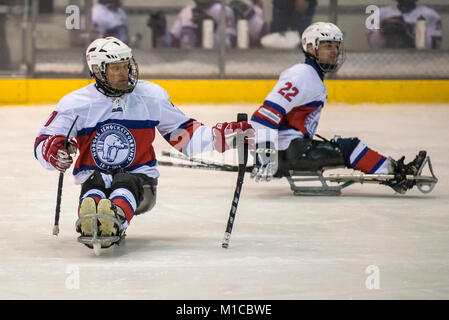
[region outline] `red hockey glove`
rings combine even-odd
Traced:
[[[244,134],[244,143],[248,145],[249,150],[255,149],[255,135],[254,130],[250,124],[245,121],[239,122],[225,122],[216,124],[212,129],[212,133],[214,141],[214,147],[217,151],[222,153],[227,150],[233,147],[235,139],[238,134]]]
[[[43,158],[60,172],[64,172],[70,167],[73,162],[73,160],[70,153],[76,153],[77,149],[75,139],[70,139],[68,145],[68,149],[64,148],[64,145],[66,137],[62,135],[52,135],[45,140],[43,144],[42,151]]]

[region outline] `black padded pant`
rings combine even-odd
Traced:
[[[88,191],[92,189],[98,189],[105,193],[106,197],[108,197],[115,190],[119,188],[124,188],[130,191],[136,200],[137,208],[134,214],[137,215],[143,213],[152,209],[156,203],[157,187],[157,178],[151,178],[143,174],[135,173],[129,173],[122,170],[112,173],[108,173],[112,175],[112,183],[110,188],[106,188],[104,181],[99,170],[97,170],[82,184],[80,198]]]
[[[345,160],[342,152],[336,143],[329,141],[323,141],[308,139],[302,139],[298,138],[291,141],[290,145],[287,149],[278,152],[278,174],[283,174],[288,173],[289,170],[300,171],[315,171],[327,168],[345,167]]]

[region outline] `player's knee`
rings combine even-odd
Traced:
[[[138,215],[146,212],[149,211],[155,206],[156,202],[156,198],[157,190],[156,185],[148,184],[144,184],[143,187],[144,191],[143,192],[143,199],[138,206],[136,210],[135,215]]]
[[[118,173],[114,174],[111,186],[111,191],[122,188],[129,190],[133,195],[136,201],[137,205],[142,201],[143,197],[143,191],[144,191],[142,186],[139,182],[139,178],[134,174],[123,172]]]
[[[81,195],[83,195],[90,190],[94,189],[98,189],[99,190],[106,194],[107,193],[106,186],[100,171],[96,170],[82,185],[81,190]]]
[[[134,214],[137,215],[143,213],[152,209],[155,205],[156,201],[157,179],[147,177],[146,175],[140,174],[135,174],[123,172],[119,172],[114,175],[111,187],[111,190],[115,190],[119,188],[124,188],[130,191],[133,195],[136,201],[137,206],[136,210]]]
[[[350,167],[350,157],[352,153],[359,143],[360,141],[359,139],[355,137],[349,138],[342,138],[338,136],[336,136],[332,141],[338,145],[338,147],[343,155],[346,167]]]

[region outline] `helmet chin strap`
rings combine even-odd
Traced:
[[[94,75],[96,82],[96,86],[97,90],[101,92],[103,94],[109,97],[119,97],[125,94],[126,92],[123,91],[118,89],[115,89],[108,84],[107,79],[106,79],[103,81],[99,79]]]
[[[323,73],[328,73],[333,71],[336,69],[336,65],[335,64],[327,63],[320,62],[316,55],[312,54],[308,52],[304,52],[306,57],[307,58],[314,61],[319,68]]]

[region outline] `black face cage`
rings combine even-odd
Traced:
[[[323,73],[333,73],[337,72],[340,67],[342,66],[346,59],[346,53],[345,51],[343,42],[340,42],[339,47],[339,53],[337,58],[337,62],[334,64],[327,63],[321,62],[319,60],[316,56],[311,54],[303,49],[303,48],[300,43],[300,48],[303,52],[306,57],[312,60],[314,60]],[[319,43],[317,40],[318,44],[318,45],[315,46],[318,47]]]
[[[95,79],[98,90],[104,94],[109,97],[119,97],[125,94],[132,92],[137,84],[138,80],[138,66],[133,57],[131,57],[129,61],[128,70],[128,86],[124,89],[117,89],[110,86],[107,79],[106,74],[106,66],[103,61],[102,67],[96,72],[92,73],[92,75]]]
[[[343,42],[339,42],[339,51],[336,63],[334,64],[322,62],[321,63],[317,57],[315,57],[315,59],[317,64],[324,73],[333,73],[337,72],[340,67],[341,67],[346,59],[346,55]]]

